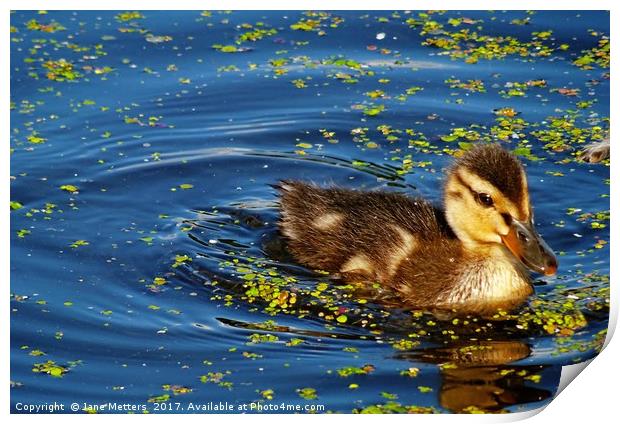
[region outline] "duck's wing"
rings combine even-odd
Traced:
[[[307,266],[332,272],[353,273],[384,279],[394,273],[400,262],[413,253],[421,245],[437,238],[450,237],[449,229],[441,211],[424,199],[408,197],[397,193],[374,191],[365,192],[340,188],[324,188],[300,181],[282,181],[278,186],[281,196],[281,231],[287,237],[289,248],[298,261]]]

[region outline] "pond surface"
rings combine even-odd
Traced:
[[[337,412],[514,412],[540,407],[551,400],[562,366],[594,357],[606,335],[609,295],[609,163],[585,164],[578,159],[584,145],[603,138],[609,126],[609,14],[605,12],[237,12],[17,12],[11,18],[11,406],[18,413],[17,403],[79,403],[79,412],[91,412],[109,401],[154,411],[192,412],[187,405],[224,402],[274,408],[293,405]],[[535,294],[520,310],[488,320],[474,317],[442,322],[428,313],[399,310],[365,299],[325,275],[294,264],[277,234],[278,207],[274,184],[285,178],[364,189],[392,190],[440,201],[443,169],[477,140],[498,142],[519,155],[526,166],[539,231],[558,254],[561,266],[556,277],[535,277]]]

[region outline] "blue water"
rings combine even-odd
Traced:
[[[11,211],[11,411],[21,413],[24,404],[78,403],[80,413],[111,401],[154,412],[188,412],[189,403],[228,402],[232,405],[324,405],[324,411],[346,412],[378,409],[419,412],[418,406],[437,412],[525,410],[544,405],[554,393],[562,366],[594,357],[607,326],[610,221],[581,215],[609,211],[609,164],[585,164],[575,160],[575,154],[609,124],[609,69],[581,69],[571,62],[609,33],[608,12],[450,12],[432,17],[450,28],[449,18],[466,17],[480,22],[459,25],[489,35],[531,40],[532,32],[553,31],[543,43],[554,49],[549,56],[495,58],[471,64],[422,43],[428,36],[404,23],[418,12],[338,12],[312,18],[301,12],[160,12],[148,11],[123,23],[116,12],[17,12],[11,14],[11,200],[22,205]],[[533,324],[526,329],[511,322],[471,320],[478,331],[410,313],[350,296],[346,288],[327,289],[333,299],[324,304],[307,295],[328,279],[296,265],[282,247],[277,232],[278,206],[273,184],[286,177],[357,188],[395,190],[440,201],[442,173],[459,143],[441,140],[455,128],[469,128],[497,142],[491,128],[497,124],[494,108],[513,107],[530,125],[501,142],[509,149],[526,146],[538,160],[524,158],[539,231],[560,256],[559,275],[535,279],[536,293],[518,315],[546,300],[556,307],[567,302],[586,320],[567,333]],[[299,292],[295,313],[246,296],[247,273],[265,273],[268,268],[290,293]],[[575,110],[575,127],[591,132],[581,140],[564,135],[570,148],[553,150],[531,133],[551,126],[550,116],[563,116]],[[67,82],[48,75],[44,63],[66,58],[80,75]],[[546,79],[547,87],[529,87],[522,97],[501,97],[507,83]],[[248,30],[243,25],[278,30],[260,40],[235,44],[235,38]],[[449,79],[484,81],[485,93],[449,87]],[[322,20],[313,32],[290,28],[301,19]],[[227,54],[210,47],[216,43],[248,50]],[[382,104],[386,108],[375,116],[366,116],[362,109]],[[333,320],[333,308],[350,315],[346,324]],[[45,26],[55,21],[65,29],[28,26],[30,20]],[[576,96],[558,94],[557,88],[580,89]],[[346,67],[332,63],[338,56],[355,61]],[[382,89],[386,97],[372,99],[364,93]],[[509,22],[530,16],[530,24],[519,26]],[[407,87],[424,89],[399,99]],[[381,124],[402,132],[383,135]],[[345,377],[347,367],[354,367],[360,373]],[[356,128],[368,128],[362,141]],[[429,145],[409,144],[424,137]],[[411,367],[418,376],[400,375]]]

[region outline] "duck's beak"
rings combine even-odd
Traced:
[[[556,256],[548,245],[536,231],[531,221],[524,222],[513,219],[508,234],[501,237],[503,242],[510,251],[526,266],[533,271],[549,276],[553,275],[557,272],[558,262]]]

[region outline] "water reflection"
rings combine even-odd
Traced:
[[[551,391],[532,387],[532,381],[537,379],[536,375],[547,367],[540,365],[530,366],[509,364],[528,357],[531,353],[531,348],[527,344],[517,341],[480,341],[475,343],[457,344],[446,347],[436,347],[400,353],[397,357],[405,360],[439,364],[441,383],[438,399],[441,406],[456,413],[480,410],[486,412],[499,412],[510,406],[545,400],[552,395]]]

